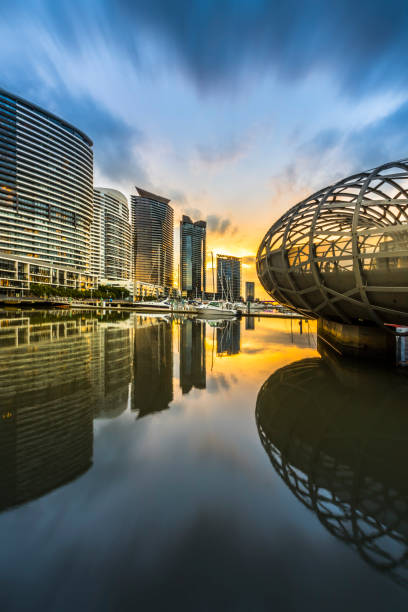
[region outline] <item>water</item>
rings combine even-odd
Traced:
[[[316,341],[315,326],[291,320],[255,319],[220,324],[111,313],[14,313],[0,312],[0,601],[2,611],[135,610],[406,610],[408,599],[408,384],[406,375],[338,360]]]

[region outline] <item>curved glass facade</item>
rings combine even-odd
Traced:
[[[282,304],[310,316],[348,323],[371,322],[382,327],[384,323],[399,324],[408,322],[408,160],[400,160],[348,177],[312,195],[293,207],[272,226],[261,243],[257,256],[257,270],[260,281],[266,290]]]
[[[92,271],[101,279],[105,279],[109,281],[131,281],[131,231],[128,202],[125,196],[117,190],[99,187],[94,189],[94,217],[91,228],[91,261]]]
[[[169,204],[169,200],[141,189],[137,188],[139,196],[131,195],[131,203],[133,242],[133,275],[134,281],[167,289],[171,289],[173,285],[173,251],[174,239],[173,235],[174,217],[173,209]]]
[[[50,264],[84,272],[90,272],[90,231],[93,212],[93,162],[92,141],[84,134],[69,124],[36,106],[0,89],[0,253],[8,255],[37,259]]]

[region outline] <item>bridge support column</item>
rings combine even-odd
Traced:
[[[345,324],[319,318],[317,328],[318,336],[340,354],[368,360],[378,360],[385,361],[391,364],[396,363],[397,352],[396,339],[394,335],[387,331],[375,326]]]

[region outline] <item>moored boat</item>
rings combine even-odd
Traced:
[[[211,301],[208,303],[197,307],[197,312],[199,317],[208,318],[227,318],[236,317],[239,313],[232,303],[220,300],[221,301]]]
[[[144,301],[134,303],[133,306],[142,309],[140,310],[157,311],[170,311],[172,308],[172,302],[168,298],[164,300],[160,300]]]

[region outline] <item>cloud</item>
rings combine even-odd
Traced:
[[[403,68],[407,49],[407,14],[404,0],[392,0],[386,3],[376,0],[362,0],[357,4],[352,0],[333,0],[329,3],[323,0],[288,0],[279,3],[266,0],[211,0],[192,2],[188,0],[152,0],[148,3],[141,0],[112,0],[104,3],[107,12],[118,19],[125,30],[124,42],[133,49],[134,41],[129,36],[129,28],[141,26],[165,46],[170,57],[174,57],[199,88],[205,90],[234,87],[243,77],[252,74],[257,78],[267,72],[273,72],[285,79],[295,79],[307,75],[316,67],[329,71],[336,67],[336,79],[354,95],[365,84],[407,80]]]
[[[57,92],[53,92],[52,103],[54,112],[84,131],[94,141],[94,152],[96,169],[107,179],[117,183],[140,183],[145,185],[150,183],[138,151],[145,139],[144,135],[139,129],[129,125],[89,97],[83,97],[77,98],[70,95],[62,85]]]
[[[254,255],[250,256],[245,256],[241,257],[241,262],[249,266],[254,266],[256,261],[256,256]]]
[[[228,232],[235,233],[236,229],[235,227],[232,227],[231,220],[227,218],[224,218],[218,215],[212,214],[206,217],[208,230],[213,233],[221,235],[225,235]]]
[[[185,193],[182,190],[178,189],[168,189],[167,192],[168,193],[168,197],[172,200],[173,204],[185,205],[187,202],[187,197]]]
[[[317,69],[334,75],[339,88],[347,95],[358,98],[364,89],[387,86],[406,87],[408,82],[405,60],[408,49],[408,17],[405,0],[361,0],[357,3],[353,0],[313,0],[274,2],[267,0],[198,0],[194,2],[187,0],[90,0],[86,2],[45,0],[32,3],[28,14],[26,0],[3,0],[0,16],[19,30],[29,18],[36,17],[37,24],[53,34],[68,51],[77,53],[87,40],[90,47],[96,38],[102,40],[107,48],[114,49],[135,64],[147,66],[153,48],[158,49],[169,68],[177,66],[198,89],[205,92],[245,90],[268,73],[286,81],[304,78]]]
[[[187,215],[188,216],[194,221],[203,219],[204,217],[200,209],[191,207],[190,207],[183,209],[183,214]]]
[[[239,140],[235,138],[233,138],[228,141],[221,142],[216,144],[208,145],[197,145],[197,151],[199,159],[204,163],[210,165],[217,165],[232,162],[244,156],[249,147],[249,143],[248,139]]]

